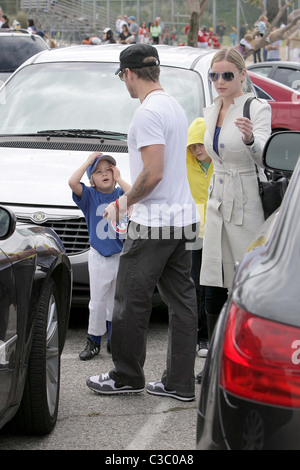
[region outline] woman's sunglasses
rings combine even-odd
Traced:
[[[210,72],[208,74],[208,79],[212,82],[217,82],[221,75],[223,80],[228,82],[233,80],[236,73],[239,73],[239,71],[237,72],[222,72],[224,73]]]

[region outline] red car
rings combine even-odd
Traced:
[[[247,72],[255,88],[258,97],[268,100],[272,108],[272,132],[275,132],[283,130],[300,131],[300,93],[297,91],[271,79],[262,76],[254,73],[249,70]]]

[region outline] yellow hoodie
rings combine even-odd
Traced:
[[[208,189],[211,177],[213,173],[213,164],[212,161],[206,173],[201,168],[195,156],[189,151],[188,146],[194,144],[199,143],[204,144],[204,136],[206,128],[204,118],[196,118],[191,124],[188,129],[187,150],[187,174],[190,186],[191,192],[197,206],[201,219],[201,223],[199,237],[203,238],[204,234],[205,216],[208,194]]]

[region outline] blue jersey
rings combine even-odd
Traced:
[[[124,222],[120,225],[102,218],[107,206],[125,193],[120,187],[115,188],[112,193],[103,193],[92,187],[88,187],[81,183],[83,191],[81,198],[79,197],[73,192],[72,196],[75,203],[82,211],[85,217],[89,233],[90,241],[90,245],[103,256],[107,257],[121,252],[123,247],[123,240],[126,235],[126,225],[124,229]]]

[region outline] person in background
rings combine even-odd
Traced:
[[[230,41],[232,47],[236,45],[237,39],[237,31],[235,27],[233,26],[231,26]]]
[[[72,190],[73,200],[82,211],[85,217],[89,233],[91,247],[89,253],[88,265],[90,285],[89,320],[87,344],[78,356],[82,360],[89,360],[99,354],[101,347],[101,339],[108,327],[108,336],[107,349],[110,353],[110,337],[116,280],[120,256],[123,246],[123,242],[113,225],[102,217],[105,206],[111,201],[115,201],[131,187],[122,179],[115,160],[112,156],[93,153],[88,158],[73,174],[69,180],[69,185]],[[91,186],[87,186],[80,181],[86,171]],[[115,187],[116,182],[119,186]]]
[[[9,17],[8,19],[7,15],[2,15],[2,23],[1,28],[6,29],[10,29],[9,21]]]
[[[44,40],[48,40],[50,45],[50,48],[55,48],[56,46],[56,44],[54,40],[44,31],[39,30],[35,33],[38,35],[44,39]]]
[[[105,28],[103,32],[101,44],[112,44],[116,43],[116,40],[114,38],[113,31],[109,28]]]
[[[281,38],[265,46],[265,48],[267,52],[267,56],[266,60],[269,61],[279,61],[281,60],[280,49],[282,42]],[[277,31],[275,30],[278,29],[274,26],[273,26],[271,32]]]
[[[16,30],[19,30],[21,27],[19,21],[16,19],[14,19],[12,23],[12,28]]]
[[[197,41],[197,46],[201,48],[207,48],[209,47],[208,40],[207,29],[205,25],[202,25],[198,32]]]
[[[93,36],[91,37],[87,37],[83,39],[82,44],[91,45],[100,45],[101,43],[101,39],[99,37]]]
[[[232,285],[236,264],[241,260],[258,229],[265,222],[261,199],[259,194],[256,169],[257,165],[261,180],[267,180],[263,170],[262,155],[264,146],[271,133],[271,108],[267,101],[258,99],[252,101],[250,111],[251,120],[243,116],[244,104],[249,97],[255,97],[252,93],[243,93],[243,83],[246,78],[245,60],[236,48],[222,48],[213,57],[208,77],[218,95],[212,106],[204,109],[204,115],[206,126],[204,141],[205,148],[214,165],[214,172],[209,186],[204,235],[200,284],[205,286],[205,305],[207,317],[208,338],[210,341],[223,304],[227,301],[228,290]]]
[[[207,40],[208,44],[211,49],[218,49],[220,48],[219,37],[213,32],[209,32],[208,34],[208,38]]]
[[[141,26],[139,29],[139,43],[143,43],[148,44],[149,42],[149,30],[146,24],[146,22],[142,22]]]
[[[128,18],[127,15],[123,15],[123,16],[119,24],[120,30],[121,33],[123,30],[122,28],[124,24],[128,27],[129,26],[128,22]]]
[[[122,27],[122,31],[119,36],[117,42],[123,44],[127,44],[131,42],[132,36],[128,28],[127,24],[123,24]]]
[[[240,39],[244,37],[247,32],[248,23],[247,25],[247,23],[243,23],[240,27],[239,32],[239,37]]]
[[[286,44],[288,48],[288,59],[292,61],[300,62],[300,29],[298,28],[287,38],[286,43]]]
[[[138,24],[135,22],[135,18],[134,16],[130,16],[129,18],[128,16],[129,29],[130,33],[133,37],[132,42],[134,44],[138,42],[139,28]]]
[[[34,34],[36,33],[36,29],[33,18],[28,20],[28,25],[27,30],[29,33]]]
[[[155,18],[152,23],[150,27],[150,32],[153,44],[159,44],[160,36],[162,34],[162,30],[160,25],[159,25],[157,20]]]
[[[258,19],[254,24],[255,29],[253,35],[254,38],[260,38],[264,36],[269,25],[267,16],[261,15]],[[257,58],[260,63],[261,61],[261,51],[260,49],[254,52],[254,63],[257,63]],[[262,48],[263,56],[263,60],[265,61],[267,60],[266,51],[265,47]]]
[[[245,35],[240,41],[238,49],[239,51],[242,55],[245,60],[248,51],[253,49],[251,42],[253,39],[252,35],[250,34],[245,34]]]
[[[146,383],[146,391],[150,394],[172,398],[185,402],[195,400],[195,382],[194,371],[197,334],[197,312],[195,287],[190,275],[191,269],[191,250],[185,246],[194,242],[198,231],[199,215],[189,187],[186,164],[186,148],[188,124],[184,110],[174,98],[164,91],[159,81],[160,69],[157,48],[144,44],[135,44],[124,49],[120,55],[120,65],[116,73],[125,84],[132,98],[139,99],[141,105],[136,109],[129,128],[128,139],[130,171],[133,183],[132,188],[119,198],[118,203],[111,203],[106,208],[105,217],[111,220],[118,218],[128,207],[133,206],[118,273],[112,326],[111,347],[114,369],[106,373],[98,374],[87,379],[87,386],[96,393],[110,395],[126,393],[139,393],[145,390],[144,364],[146,356],[147,332],[152,309],[152,298],[156,285],[169,308],[169,331],[166,369],[160,380]]]
[[[119,14],[116,20],[116,24],[115,24],[117,36],[118,35],[121,33],[121,28],[122,16],[120,15]]]
[[[204,118],[199,117],[194,120],[189,127],[188,131],[187,148],[187,172],[190,188],[199,213],[201,222],[199,235],[192,250],[192,265],[191,276],[195,284],[197,300],[198,316],[198,356],[202,357],[206,357],[209,345],[207,327],[205,305],[205,286],[200,286],[200,273],[202,258],[202,251],[205,221],[205,216],[208,193],[208,189],[213,171],[213,165],[210,157],[207,153],[204,146],[204,136],[206,128]]]
[[[217,25],[216,28],[216,33],[219,37],[219,41],[221,45],[223,42],[223,38],[226,32],[226,28],[227,29],[225,25],[224,20],[220,20]]]

